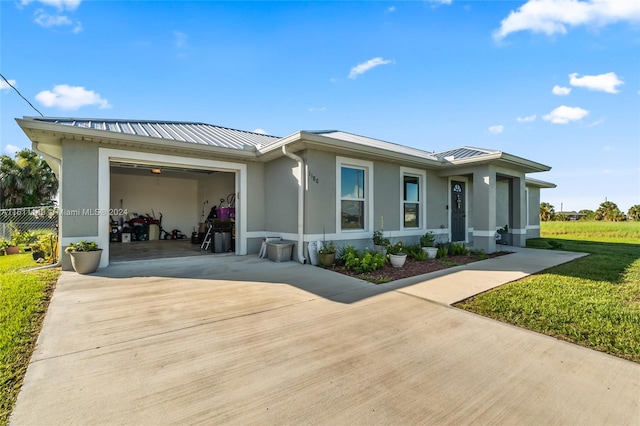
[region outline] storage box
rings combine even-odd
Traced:
[[[149,227],[149,241],[158,240],[159,238],[159,225],[155,224],[150,224]]]
[[[292,249],[295,244],[291,242],[282,241],[278,242],[267,242],[267,251],[268,259],[275,262],[290,261],[292,257]]]
[[[122,243],[129,243],[131,240],[131,234],[129,233],[122,233]]]

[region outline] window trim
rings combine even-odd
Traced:
[[[347,234],[351,237],[356,238],[369,238],[372,224],[373,224],[373,193],[373,162],[345,157],[336,156],[336,216],[335,220],[336,228],[336,234]],[[341,172],[343,167],[362,169],[365,175],[364,179],[365,183],[364,194],[364,229],[343,230],[341,221],[342,209],[342,191]]]
[[[426,170],[404,167],[400,167],[400,190],[399,194],[400,212],[400,229],[409,231],[416,230],[426,230],[427,217],[426,206]],[[418,219],[419,223],[419,227],[404,227],[404,207],[405,203],[404,196],[404,176],[418,177],[419,181],[419,200],[418,204],[419,208],[419,215]]]

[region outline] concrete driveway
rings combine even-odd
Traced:
[[[424,277],[378,286],[318,268],[291,263],[274,263],[252,257],[201,257],[116,264],[91,277],[64,272],[57,287],[11,421],[11,425],[128,424],[142,425],[175,424],[590,424],[637,425],[640,421],[640,365],[452,308],[448,304],[466,292],[472,294],[578,256],[556,252],[545,261],[547,254],[525,249],[518,253]]]

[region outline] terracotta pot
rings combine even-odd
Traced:
[[[389,254],[389,256],[390,262],[392,266],[398,268],[403,266],[406,260],[407,256],[406,254],[399,254],[397,255],[393,254]]]
[[[10,246],[6,247],[5,251],[7,255],[18,254],[19,252],[19,247],[17,246]]]
[[[96,251],[76,252],[70,252],[71,262],[74,269],[77,273],[82,274],[89,274],[95,272],[98,268],[101,259],[102,249]]]

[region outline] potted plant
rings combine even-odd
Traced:
[[[15,254],[19,253],[19,247],[11,242],[10,242],[6,240],[2,240],[0,243],[0,249],[7,255]]]
[[[321,247],[318,250],[320,260],[320,264],[325,267],[331,267],[335,262],[336,246],[332,241],[328,241],[323,243]]]
[[[386,248],[390,243],[389,239],[383,237],[383,231],[379,230],[381,231],[374,231],[373,235],[373,239],[374,251],[384,254],[386,253]]]
[[[435,237],[432,232],[428,232],[420,238],[420,244],[423,250],[427,255],[428,259],[433,259],[436,257],[437,249],[434,245]]]
[[[64,250],[71,256],[71,262],[75,271],[80,274],[88,274],[96,271],[99,265],[102,252],[95,241],[86,241],[84,240],[77,243],[73,243]]]
[[[497,230],[498,233],[500,237],[497,242],[500,244],[506,245],[510,245],[510,237],[508,224],[505,224],[505,225]]]
[[[407,255],[406,251],[401,240],[395,244],[387,246],[387,254],[391,263],[393,267],[402,267],[406,261]]]

